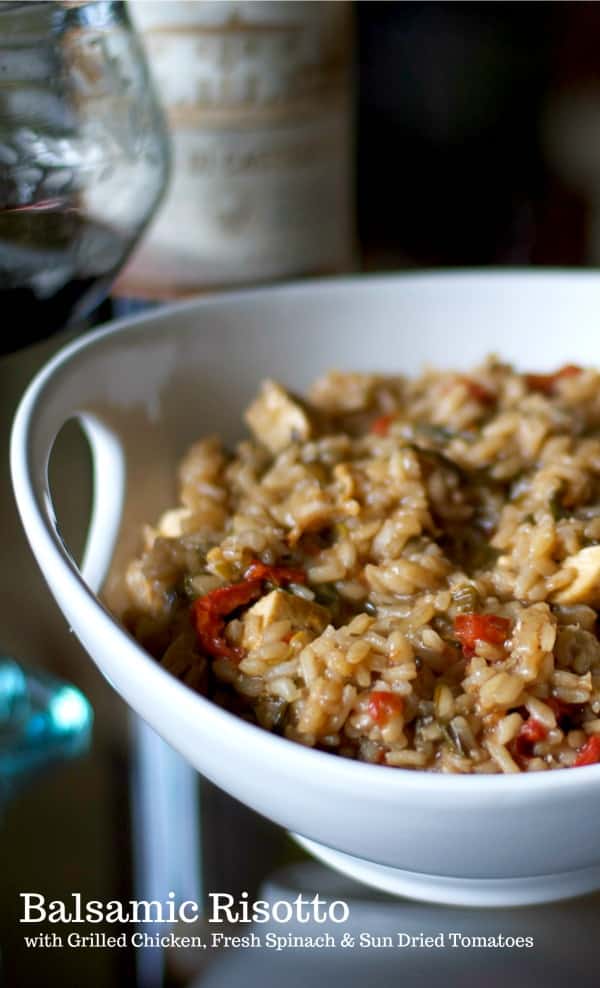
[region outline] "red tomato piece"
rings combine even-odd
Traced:
[[[496,396],[490,391],[478,382],[468,377],[461,377],[461,381],[467,389],[470,397],[483,404],[493,404],[496,400]]]
[[[380,416],[373,421],[370,428],[372,434],[384,437],[388,435],[389,429],[394,419],[394,415],[386,414]]]
[[[455,619],[453,629],[455,635],[462,647],[464,655],[468,658],[473,656],[477,641],[481,640],[491,644],[503,645],[510,632],[510,621],[500,616],[491,614],[480,614],[471,612],[458,615]]]
[[[404,699],[400,696],[394,693],[386,691],[372,691],[370,695],[367,709],[374,722],[380,726],[386,725],[394,716],[403,712],[404,708]]]
[[[242,657],[241,649],[229,644],[224,637],[225,624],[224,619],[218,617],[201,608],[197,608],[194,612],[195,627],[201,649],[204,653],[213,657],[224,657],[238,662]]]
[[[596,735],[592,735],[581,747],[575,760],[572,767],[580,767],[595,764],[600,761],[600,736]]]
[[[576,376],[582,372],[582,369],[576,365],[569,364],[564,366],[555,372],[550,374],[526,374],[526,381],[529,388],[547,394],[552,394],[558,381],[571,377]]]
[[[522,725],[516,738],[514,744],[516,755],[521,758],[527,758],[532,756],[534,745],[538,742],[545,739],[548,732],[546,727],[539,721],[533,717],[529,717]]]
[[[253,560],[245,572],[243,581],[218,588],[197,599],[192,606],[192,615],[201,648],[203,652],[214,657],[226,657],[238,662],[243,656],[242,649],[229,644],[225,638],[225,619],[239,608],[246,606],[259,598],[262,594],[264,581],[269,581],[279,586],[286,583],[306,583],[306,574],[302,569],[296,568],[266,565],[259,560]]]
[[[226,616],[238,608],[247,604],[256,599],[260,595],[261,587],[261,579],[245,579],[244,581],[218,588],[197,599],[193,605],[196,610],[201,609],[206,611],[215,616]]]
[[[251,580],[268,581],[279,586],[286,583],[306,583],[307,578],[304,570],[298,568],[279,566],[273,566],[262,563],[260,560],[254,560],[247,568],[244,575],[245,580]]]
[[[199,598],[192,604],[192,614],[201,649],[205,653],[214,657],[225,657],[238,661],[242,658],[242,653],[240,649],[229,644],[224,637],[225,618],[235,610],[254,601],[262,594],[262,580],[247,580],[240,583],[218,588]]]

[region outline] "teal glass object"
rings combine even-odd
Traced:
[[[88,748],[93,721],[93,713],[89,703],[78,689],[44,672],[28,670],[11,658],[0,658],[0,797],[5,798],[13,793],[18,786],[52,763],[81,754]]]

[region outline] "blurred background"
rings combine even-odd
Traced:
[[[600,5],[592,2],[431,2],[283,3],[156,0],[152,3],[59,5],[95,8],[90,24],[110,7],[133,19],[163,106],[171,151],[170,178],[152,220],[103,305],[87,318],[86,326],[163,300],[239,285],[321,274],[472,265],[569,265],[596,267],[600,262]],[[131,951],[25,951],[18,922],[20,890],[37,890],[54,899],[79,890],[85,898],[163,897],[170,888],[193,899],[211,889],[255,892],[276,867],[303,858],[280,831],[197,779],[142,725],[134,721],[68,633],[37,572],[21,533],[8,484],[6,461],[8,422],[27,380],[64,338],[50,334],[41,309],[19,349],[1,358],[1,390],[3,460],[0,499],[7,566],[0,582],[2,649],[63,676],[82,690],[96,711],[93,739],[86,755],[52,766],[9,794],[2,807],[3,880],[0,887],[1,960],[4,983],[15,988],[187,985],[193,977],[198,958]],[[62,435],[52,466],[58,478],[58,509],[73,545],[82,543],[82,506],[89,502],[89,456],[76,429]],[[0,247],[8,251],[15,208],[0,210]],[[10,35],[0,26],[0,66],[10,64]],[[0,189],[13,160],[0,143]],[[21,17],[23,4],[1,3],[0,12]],[[513,983],[534,984],[534,971],[519,981]]]

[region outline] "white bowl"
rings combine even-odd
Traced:
[[[193,692],[166,672],[131,639],[94,593],[112,561],[112,575],[105,584],[105,599],[119,607],[118,569],[134,549],[141,524],[173,502],[176,463],[190,441],[208,432],[219,432],[229,441],[241,435],[241,413],[263,376],[272,376],[300,391],[327,368],[417,372],[424,363],[467,367],[493,351],[526,368],[548,370],[567,362],[600,363],[600,276],[585,273],[470,272],[318,281],[206,298],[117,322],[65,348],[35,379],[22,399],[12,433],[11,466],[17,503],[30,544],[54,596],[86,650],[123,698],[200,772],[241,801],[295,833],[323,860],[380,888],[441,902],[507,905],[561,898],[600,887],[600,766],[518,776],[443,776],[358,763],[299,746],[246,723]],[[79,416],[88,435],[95,463],[96,487],[87,551],[80,573],[57,532],[46,469],[54,438],[67,419]]]

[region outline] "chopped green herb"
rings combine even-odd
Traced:
[[[480,597],[475,587],[469,584],[462,585],[451,592],[451,597],[458,609],[462,612],[476,612],[480,604]]]
[[[414,535],[407,540],[404,547],[404,552],[409,551],[409,552],[422,551],[426,548],[428,541],[423,535]]]
[[[314,587],[316,601],[326,607],[330,607],[338,603],[339,599],[339,595],[333,583],[324,583]]]
[[[477,432],[470,430],[459,430],[439,425],[434,425],[427,423],[417,423],[414,430],[436,442],[443,443],[459,438],[468,443],[474,442],[477,437]]]
[[[454,438],[457,434],[455,431],[443,426],[424,423],[418,423],[415,428],[420,433],[428,437],[437,442],[443,443],[449,441]]]
[[[447,726],[440,723],[440,728],[445,739],[448,743],[452,750],[462,756],[466,754],[460,737],[452,724]]]
[[[198,596],[198,592],[194,586],[194,577],[188,574],[184,577],[183,584],[183,591],[191,600]]]
[[[475,528],[465,529],[459,528],[449,529],[440,540],[446,554],[452,560],[469,575],[477,570],[491,568],[497,560],[501,552],[490,544],[486,536]]]
[[[444,468],[454,473],[457,478],[466,480],[467,476],[466,472],[455,462],[447,456],[438,450],[422,447],[414,443],[406,444],[416,453],[419,458],[421,465],[429,468],[429,470]]]
[[[563,503],[563,498],[565,491],[565,483],[560,483],[549,500],[549,507],[552,515],[555,521],[563,519],[570,516],[570,512],[565,507]]]

